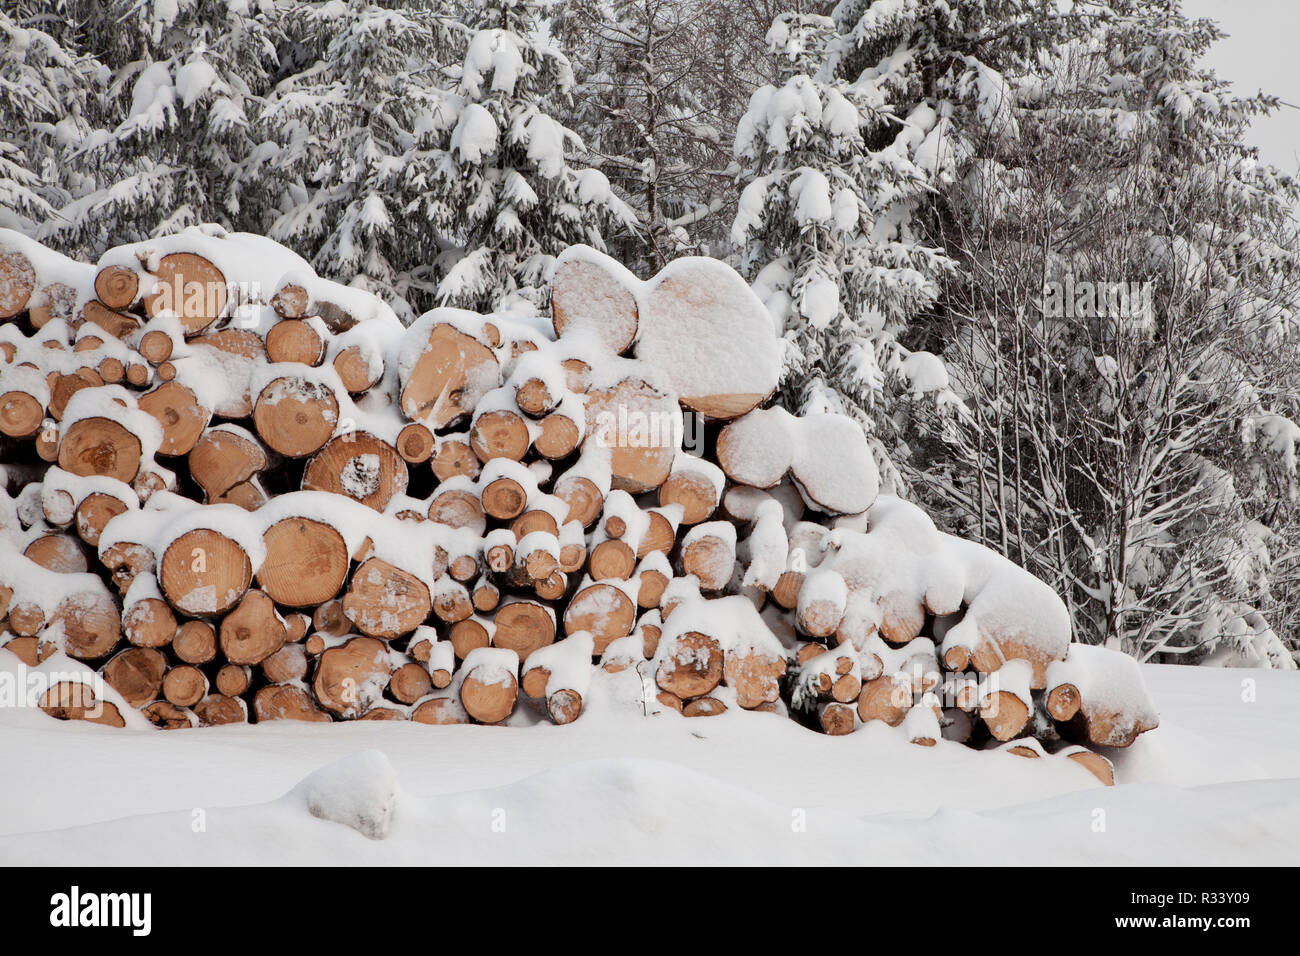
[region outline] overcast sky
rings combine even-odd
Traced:
[[[1292,106],[1256,123],[1252,131],[1254,143],[1259,146],[1264,160],[1293,173],[1300,168],[1300,97],[1300,0],[1183,0],[1183,8],[1189,16],[1216,18],[1228,36],[1211,49],[1210,63],[1223,78],[1233,82],[1235,93],[1249,95],[1261,90],[1278,96]]]

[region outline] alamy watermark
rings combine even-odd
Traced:
[[[184,282],[179,274],[171,281],[155,281],[152,294],[157,298],[153,310],[170,310],[178,316],[230,317],[230,326],[238,328],[256,328],[259,324],[261,307],[269,300],[263,297],[263,288],[260,282],[223,282],[190,280]]]
[[[87,892],[73,884],[67,893],[55,893],[50,900],[50,925],[57,928],[129,928],[136,937],[151,935],[152,894],[147,892]]]
[[[1067,272],[1062,280],[1049,280],[1043,285],[1042,313],[1049,318],[1097,318],[1134,319],[1146,322],[1153,318],[1153,284],[1149,281],[1122,281],[1081,279]]]
[[[619,403],[614,410],[600,411],[594,418],[593,439],[601,448],[680,448],[692,454],[702,454],[704,447],[704,422],[702,417],[688,411],[681,412],[656,410],[646,411]]]
[[[94,672],[78,671],[61,672],[32,669],[24,667],[16,671],[0,671],[0,708],[37,708],[43,706],[82,706],[86,718],[93,719],[103,715],[104,686],[102,678]]]

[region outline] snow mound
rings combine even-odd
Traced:
[[[379,750],[367,750],[323,767],[305,779],[289,795],[301,800],[312,816],[351,827],[372,840],[383,840],[390,834],[397,797],[397,777],[388,757]]]

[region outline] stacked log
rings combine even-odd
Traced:
[[[206,227],[110,250],[95,266],[72,262],[14,233],[0,230],[0,421],[11,489],[0,574],[1,642],[33,666],[61,651],[96,672],[115,698],[165,728],[276,720],[406,719],[422,723],[503,723],[522,706],[564,725],[582,715],[596,674],[640,674],[645,710],[695,716],[775,711],[832,736],[880,722],[927,747],[942,739],[1046,753],[1073,745],[1122,747],[1156,724],[1139,679],[1091,647],[1075,653],[1062,603],[1036,578],[986,550],[940,533],[918,508],[878,493],[876,467],[864,432],[846,417],[766,408],[779,378],[781,348],[766,310],[736,273],[712,259],[680,259],[647,283],[585,246],[572,248],[555,263],[549,328],[519,318],[436,308],[405,328],[376,296],[317,277],[301,259],[267,240]],[[52,691],[47,711],[66,718],[90,712],[81,690]]]

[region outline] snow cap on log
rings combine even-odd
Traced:
[[[879,473],[864,431],[860,425],[847,417],[833,413],[814,413],[798,419],[797,442],[791,468],[792,478],[809,507],[833,515],[851,515],[866,511],[875,499],[879,488]]]
[[[1100,646],[1071,644],[1065,659],[1048,664],[1046,676],[1047,708],[1053,719],[1068,721],[1081,714],[1089,742],[1101,746],[1128,747],[1137,736],[1158,726],[1159,720],[1155,706],[1148,693],[1137,661],[1128,655]]]
[[[132,270],[137,276],[135,295],[151,318],[167,310],[177,315],[187,334],[197,334],[238,312],[242,327],[259,327],[262,314],[282,276],[288,271],[312,271],[308,263],[292,251],[263,236],[246,233],[228,233],[218,225],[192,226],[175,234],[114,247],[101,256],[96,268],[99,274],[116,267],[115,286],[129,286],[120,270]]]
[[[410,420],[422,422],[432,429],[440,429],[473,413],[482,397],[501,383],[500,363],[489,345],[484,327],[486,318],[476,313],[452,308],[438,308],[425,313],[405,333],[397,352],[401,410]]]
[[[733,269],[719,261],[703,257],[685,257],[672,262],[646,284],[645,304],[634,354],[660,371],[684,406],[709,418],[728,420],[747,413],[767,399],[777,386],[781,370],[781,347],[768,312],[749,286]]]
[[[556,258],[551,293],[552,321],[556,336],[579,334],[590,336],[617,355],[626,352],[637,336],[643,284],[626,268],[608,256],[586,245],[572,245]]]

